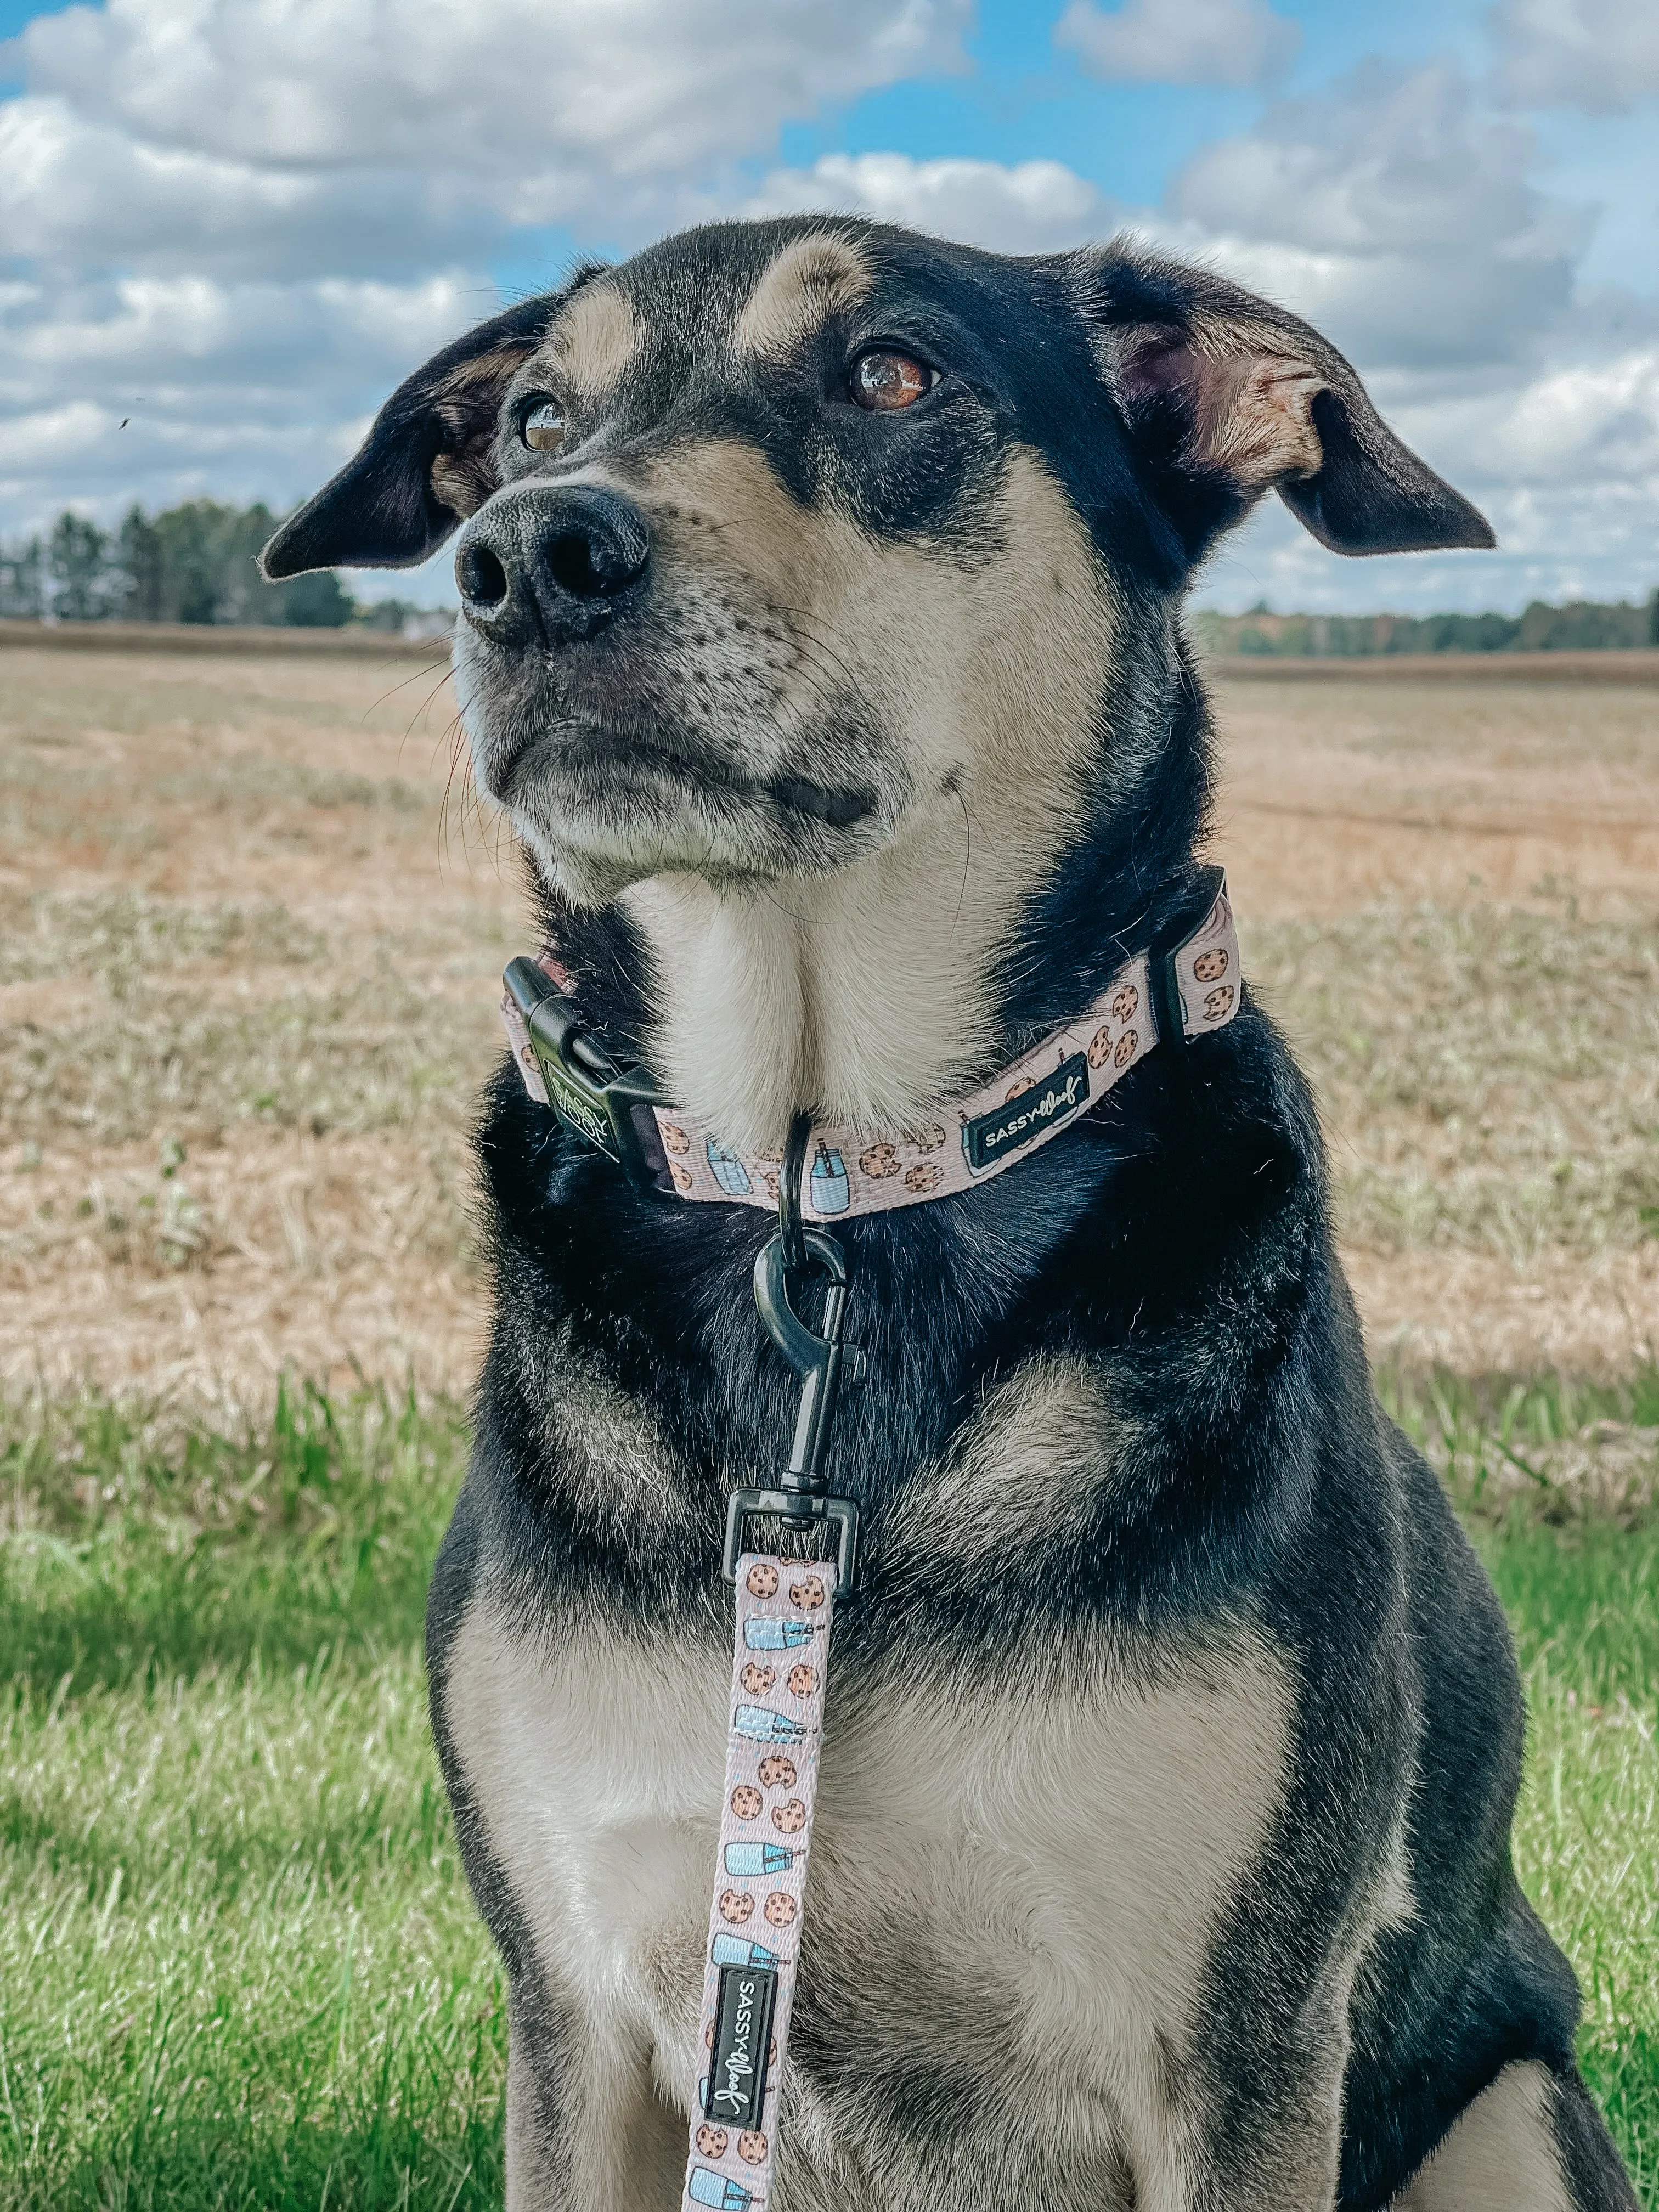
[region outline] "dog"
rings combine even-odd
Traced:
[[[846,1398],[833,1474],[864,1512],[866,1587],[840,1610],[780,2160],[778,2212],[977,2212],[1000,2203],[1135,2212],[1614,2212],[1636,2202],[1573,2059],[1577,1985],[1510,1868],[1523,1709],[1504,1616],[1428,1466],[1379,1408],[1336,1254],[1316,1108],[1278,1030],[1230,981],[1223,1029],[1158,1045],[1065,1133],[985,1185],[842,1224],[867,1378]],[[592,1034],[731,1146],[780,1152],[798,1110],[890,1143],[1096,1000],[1192,896],[1212,788],[1211,723],[1180,610],[1197,565],[1269,489],[1339,555],[1492,544],[1485,520],[1385,428],[1348,362],[1309,325],[1232,283],[1126,245],[1019,260],[848,218],[804,217],[700,228],[508,309],[438,354],[389,399],[355,459],[273,538],[264,572],[422,562],[459,527],[456,678],[477,778],[523,840],[549,956]],[[702,1936],[720,1812],[731,1628],[720,1562],[726,1496],[781,1463],[794,1388],[750,1298],[764,1212],[644,1194],[525,1091],[509,1060],[489,1090],[477,1140],[495,1296],[470,1472],[434,1571],[428,1622],[433,1723],[467,1874],[507,1974],[507,2203],[517,2212],[643,2212],[677,2203],[697,2071]]]

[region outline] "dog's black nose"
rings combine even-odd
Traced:
[[[523,645],[539,636],[555,648],[591,638],[611,620],[648,565],[651,542],[644,517],[630,502],[611,490],[590,485],[533,485],[506,491],[489,501],[465,527],[458,546],[454,568],[464,616],[477,629],[501,645]]]

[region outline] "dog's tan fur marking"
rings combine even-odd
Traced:
[[[558,1394],[539,1393],[526,1386],[526,1401],[538,1408],[536,1443],[545,1464],[558,1468],[561,1481],[593,1524],[623,1544],[636,1531],[696,1540],[696,1524],[684,1469],[672,1439],[661,1433],[642,1400],[626,1392],[574,1341],[575,1332],[568,1319],[550,1331],[514,1332],[514,1340],[528,1380],[555,1361],[566,1385]]]
[[[781,249],[764,270],[735,321],[732,337],[738,350],[769,358],[782,356],[822,325],[830,315],[855,305],[869,289],[872,278],[867,261],[854,243],[830,234],[817,234],[798,239]]]
[[[1313,400],[1330,380],[1313,362],[1286,350],[1285,334],[1269,324],[1202,317],[1196,320],[1191,343],[1203,368],[1195,434],[1205,465],[1227,469],[1245,489],[1260,489],[1291,477],[1312,475],[1323,465],[1322,447],[1310,413]]]
[[[637,350],[643,333],[630,302],[616,285],[599,280],[581,286],[559,315],[547,339],[547,355],[566,380],[584,397],[594,398],[611,390],[620,380]]]
[[[440,453],[430,464],[429,480],[434,497],[452,512],[465,520],[481,507],[495,489],[495,477],[486,441],[464,446],[453,453]]]
[[[1216,1926],[1267,1839],[1286,1772],[1293,1686],[1282,1656],[1246,1628],[1201,1650],[1124,1650],[1099,1630],[1070,1637],[1060,1664],[1034,1654],[1031,1679],[961,1708],[946,1678],[929,1680],[908,1664],[843,1680],[843,1705],[823,1753],[812,1871],[812,1917],[838,1950],[927,1961],[978,1986],[994,1954],[1020,2057],[1012,2072],[996,2015],[955,2006],[910,2023],[909,2033],[943,2038],[992,2095],[1038,2092],[1046,2156],[1103,2160],[1116,2130],[1144,2212],[1179,2212],[1188,2202],[1196,2121],[1178,2089]],[[641,2169],[658,2158],[652,2100],[688,2110],[697,2070],[696,2027],[709,1874],[715,1850],[728,1676],[723,1636],[629,1638],[611,1626],[544,1644],[481,1595],[471,1604],[449,1654],[443,1717],[489,1839],[592,2075],[573,2092],[574,2196],[609,2212],[652,2201]],[[793,2082],[804,2145],[828,2134],[805,2068]],[[894,2173],[884,2202],[936,2202],[927,2176]],[[1006,2173],[988,2179],[1018,2193],[1018,2128],[1012,2129]]]
[[[1550,2117],[1556,2092],[1548,2070],[1535,2060],[1512,2063],[1462,2112],[1445,2139],[1395,2201],[1395,2212],[1574,2212],[1553,2139]]]
[[[1248,1630],[1208,1654],[1125,1653],[1098,1631],[1069,1638],[1063,1666],[1048,1669],[1035,1656],[1029,1681],[964,1711],[945,1680],[873,1683],[850,1705],[823,1756],[812,1874],[823,1925],[860,1955],[902,1958],[951,1946],[966,1929],[994,1954],[1018,2011],[1024,2093],[1046,2077],[1067,2089],[1044,2109],[1056,2134],[1086,2121],[1090,2089],[1121,2119],[1142,2207],[1176,2207],[1188,2203],[1188,2115],[1171,2095],[1170,2056],[1177,2083],[1218,1918],[1261,1848],[1285,1783],[1292,1689],[1280,1656]],[[980,2058],[988,2090],[1008,2057],[994,2015],[986,2021]],[[939,2021],[936,2032],[972,2043],[972,2020]],[[1126,1657],[1155,1665],[1149,1677],[1130,1670]]]
[[[929,1545],[939,1527],[951,1528],[952,1553],[965,1562],[994,1559],[1006,1547],[1028,1540],[1036,1515],[1054,1537],[1095,1510],[1100,1490],[1114,1480],[1133,1439],[1133,1430],[1114,1417],[1100,1367],[1082,1359],[1039,1356],[1029,1359],[988,1397],[953,1443],[949,1456],[908,1491],[886,1537],[892,1571],[904,1572],[915,1545]]]
[[[646,936],[672,955],[672,988],[659,1008],[653,1064],[676,1097],[738,1146],[778,1141],[797,1103],[872,1132],[915,1124],[949,1087],[983,1065],[990,1043],[987,975],[1023,898],[1043,878],[1083,805],[1085,776],[1101,773],[1094,723],[1109,683],[1115,610],[1082,520],[1035,453],[1019,448],[1010,457],[1001,504],[1004,546],[974,569],[915,544],[878,544],[829,507],[804,514],[751,447],[715,441],[678,450],[650,472],[642,495],[665,562],[683,554],[713,597],[767,616],[793,641],[773,716],[777,742],[811,720],[822,682],[848,678],[856,699],[884,702],[886,730],[914,795],[880,848],[825,877],[750,888],[682,872],[654,874],[623,896]],[[706,646],[698,664],[706,682],[714,654]]]

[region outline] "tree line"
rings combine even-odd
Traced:
[[[1213,653],[1242,655],[1335,657],[1433,653],[1445,652],[1573,651],[1659,647],[1659,587],[1644,603],[1576,601],[1556,606],[1534,600],[1517,617],[1493,613],[1431,615],[1427,617],[1273,614],[1265,603],[1231,617],[1202,609],[1191,617],[1198,643]]]
[[[198,498],[151,514],[135,503],[116,529],[106,531],[71,511],[60,514],[48,532],[0,547],[0,617],[27,620],[101,621],[339,628],[354,622],[374,629],[400,629],[408,617],[425,611],[395,599],[359,606],[331,571],[319,571],[272,585],[258,573],[256,556],[281,520],[261,502],[244,509]]]
[[[281,520],[261,502],[245,509],[198,498],[149,515],[136,503],[112,532],[66,510],[46,533],[0,548],[0,618],[243,624],[333,628],[352,623],[394,630],[425,611],[395,599],[359,605],[331,570],[268,584],[258,573],[256,556]],[[1520,616],[1438,614],[1424,617],[1275,614],[1263,603],[1237,617],[1200,609],[1191,617],[1194,633],[1205,649],[1222,654],[1319,657],[1659,647],[1658,588],[1644,602],[1530,604]]]

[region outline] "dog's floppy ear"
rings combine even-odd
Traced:
[[[1382,421],[1350,363],[1310,325],[1224,278],[1113,246],[1087,265],[1087,307],[1098,354],[1132,437],[1192,556],[1273,488],[1310,532],[1330,550],[1350,556],[1443,548],[1491,548],[1496,538],[1478,510],[1410,451]]]
[[[359,452],[328,484],[286,520],[265,547],[259,559],[264,575],[273,582],[307,570],[338,566],[404,567],[425,560],[497,487],[490,451],[500,405],[512,378],[534,349],[568,294],[568,288],[511,307],[447,347],[402,385],[381,409]]]

